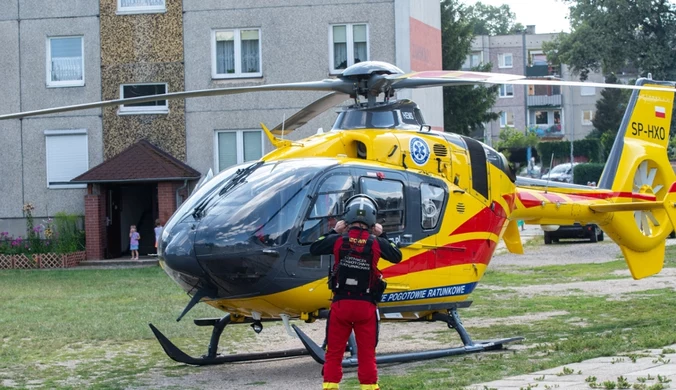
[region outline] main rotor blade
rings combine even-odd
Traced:
[[[466,71],[448,71],[441,70],[437,71],[427,71],[417,72],[401,75],[385,76],[392,81],[392,89],[417,88],[422,88],[444,86],[473,85],[480,84],[492,84],[535,85],[558,86],[586,87],[660,91],[675,91],[675,88],[666,86],[657,86],[614,84],[591,82],[569,81],[549,79],[529,79],[522,75]]]
[[[20,118],[49,114],[95,108],[99,108],[126,104],[143,103],[165,100],[239,94],[251,92],[274,91],[331,91],[349,94],[353,87],[353,83],[339,79],[326,79],[321,81],[261,85],[257,86],[224,88],[177,92],[159,95],[155,95],[123,99],[119,99],[52,108],[29,111],[11,114],[0,115],[0,120]]]
[[[350,97],[347,95],[339,92],[335,92],[324,96],[308,105],[288,118],[283,122],[274,127],[271,132],[276,135],[286,135],[298,128],[304,125],[309,121],[327,110],[343,102]]]

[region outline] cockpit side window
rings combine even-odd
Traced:
[[[427,183],[422,183],[420,187],[422,208],[421,206],[421,222],[423,230],[427,230],[436,228],[440,218],[445,196],[445,192],[443,188]]]
[[[376,200],[378,207],[377,222],[381,224],[384,232],[388,233],[393,232],[400,232],[404,230],[405,226],[405,216],[404,187],[402,182],[394,180],[378,179],[367,177],[360,178],[361,192],[372,197]]]
[[[302,244],[309,244],[313,242],[322,235],[328,233],[342,217],[344,210],[345,201],[354,194],[354,181],[348,173],[332,174],[326,178],[320,186],[311,206],[308,216],[304,222],[302,231],[299,239]]]

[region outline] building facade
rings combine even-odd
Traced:
[[[595,104],[600,96],[600,90],[592,87],[577,87],[502,85],[499,90],[497,101],[493,108],[495,112],[500,112],[500,120],[486,124],[485,135],[485,142],[491,144],[498,139],[501,130],[510,127],[523,131],[532,131],[544,140],[573,140],[582,139],[593,130],[592,119],[595,112]],[[492,72],[522,75],[532,78],[552,78],[571,81],[579,81],[579,76],[571,73],[567,66],[551,66],[542,50],[542,44],[555,38],[557,34],[536,34],[534,26],[529,26],[523,34],[496,36],[479,36],[473,41],[472,51],[462,68],[469,69],[480,64],[490,62],[492,66]],[[603,77],[597,73],[590,73],[588,82],[603,82]]]
[[[441,69],[440,5],[436,0],[367,0],[357,3],[346,0],[314,0],[225,2],[213,0],[117,0],[44,2],[37,0],[0,0],[0,42],[4,55],[0,57],[0,76],[5,83],[0,101],[0,114],[44,108],[179,91],[318,80],[338,76],[345,67],[363,60],[391,62],[406,71]],[[0,193],[7,195],[0,205],[0,229],[19,236],[25,231],[22,204],[33,203],[37,221],[61,211],[85,215],[89,258],[113,257],[125,252],[128,224],[168,218],[195,182],[194,172],[218,171],[235,164],[259,158],[272,149],[261,130],[260,122],[271,128],[324,94],[320,93],[270,92],[181,100],[171,100],[80,111],[0,122]],[[443,128],[442,90],[438,88],[402,92],[398,97],[415,99],[424,111],[427,122],[435,128]],[[331,109],[289,135],[294,140],[331,128],[336,113]],[[150,153],[145,161],[163,161],[174,168],[165,171],[150,163],[138,164],[130,150]],[[142,206],[131,206],[135,199],[144,199]],[[125,175],[117,175],[119,169],[130,171]],[[169,177],[171,172],[180,172],[179,177]]]

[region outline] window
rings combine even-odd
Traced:
[[[230,166],[249,161],[257,160],[261,158],[263,154],[263,142],[261,130],[239,130],[237,131],[216,131],[216,138],[215,142],[216,146],[215,160],[215,165],[218,172]]]
[[[508,127],[514,127],[514,116],[513,112],[509,111],[510,112],[501,112],[500,117],[500,126],[501,128]]]
[[[404,230],[404,208],[403,185],[401,182],[392,180],[379,180],[375,178],[362,177],[360,181],[361,187],[361,192],[372,197],[376,200],[378,208],[377,222],[381,224],[384,232],[400,232]]]
[[[46,162],[47,184],[49,189],[68,188],[86,188],[86,184],[76,184],[70,183],[70,180],[80,175],[88,170],[88,142],[86,130],[45,130],[46,156]]]
[[[50,37],[47,41],[47,87],[61,87],[84,86],[84,74],[83,37]]]
[[[482,52],[472,52],[467,56],[464,64],[463,65],[462,69],[471,69],[476,67],[482,64]]]
[[[422,204],[421,211],[421,225],[423,229],[433,229],[437,226],[443,205],[445,194],[445,190],[437,186],[425,183],[422,183],[420,188]]]
[[[312,243],[322,235],[328,233],[342,217],[344,210],[344,205],[348,198],[354,195],[354,183],[352,177],[345,173],[329,175],[321,185],[310,209],[308,217],[303,225],[303,229],[300,236],[300,243],[305,244]]]
[[[514,96],[514,86],[511,84],[501,84],[499,88],[499,97],[504,98],[510,98]]]
[[[167,93],[168,88],[166,83],[160,84],[136,84],[120,85],[120,97],[124,99],[127,98],[132,98],[145,96],[149,96]],[[150,102],[127,104],[121,105],[117,114],[164,114],[168,113],[168,105],[167,100],[159,100]]]
[[[512,68],[513,66],[513,58],[512,53],[500,53],[502,54],[498,54],[498,58],[499,68]]]
[[[594,96],[596,93],[596,88],[592,87],[587,87],[583,86],[580,90],[581,96]]]
[[[148,13],[158,13],[166,11],[165,0],[117,0],[117,14],[125,14]]]
[[[368,33],[368,26],[365,24],[345,24],[341,25],[330,25],[330,73],[341,73],[341,70],[356,63],[369,60]]]
[[[594,117],[594,112],[591,110],[586,110],[582,111],[582,125],[592,125],[592,121]]]
[[[227,30],[214,30],[212,33],[212,78],[217,79],[225,78],[248,77],[262,77],[261,62],[261,50],[260,39],[261,33],[260,29],[229,29]]]
[[[537,66],[548,65],[548,61],[546,56],[542,51],[538,50],[539,51],[532,51],[530,52],[531,60],[531,65],[533,66]]]
[[[535,113],[535,123],[538,125],[545,125],[549,123],[548,118],[548,112],[544,111],[538,111],[536,112]]]

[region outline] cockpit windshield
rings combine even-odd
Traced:
[[[270,162],[255,166],[247,174],[233,175],[230,181],[217,192],[202,212],[204,216],[200,225],[196,245],[203,239],[219,247],[228,247],[237,252],[237,246],[248,245],[254,240],[265,246],[276,246],[284,244],[299,215],[304,199],[307,199],[308,185],[315,176],[336,161],[327,159],[314,159],[310,162],[306,160],[288,160],[277,162]]]

